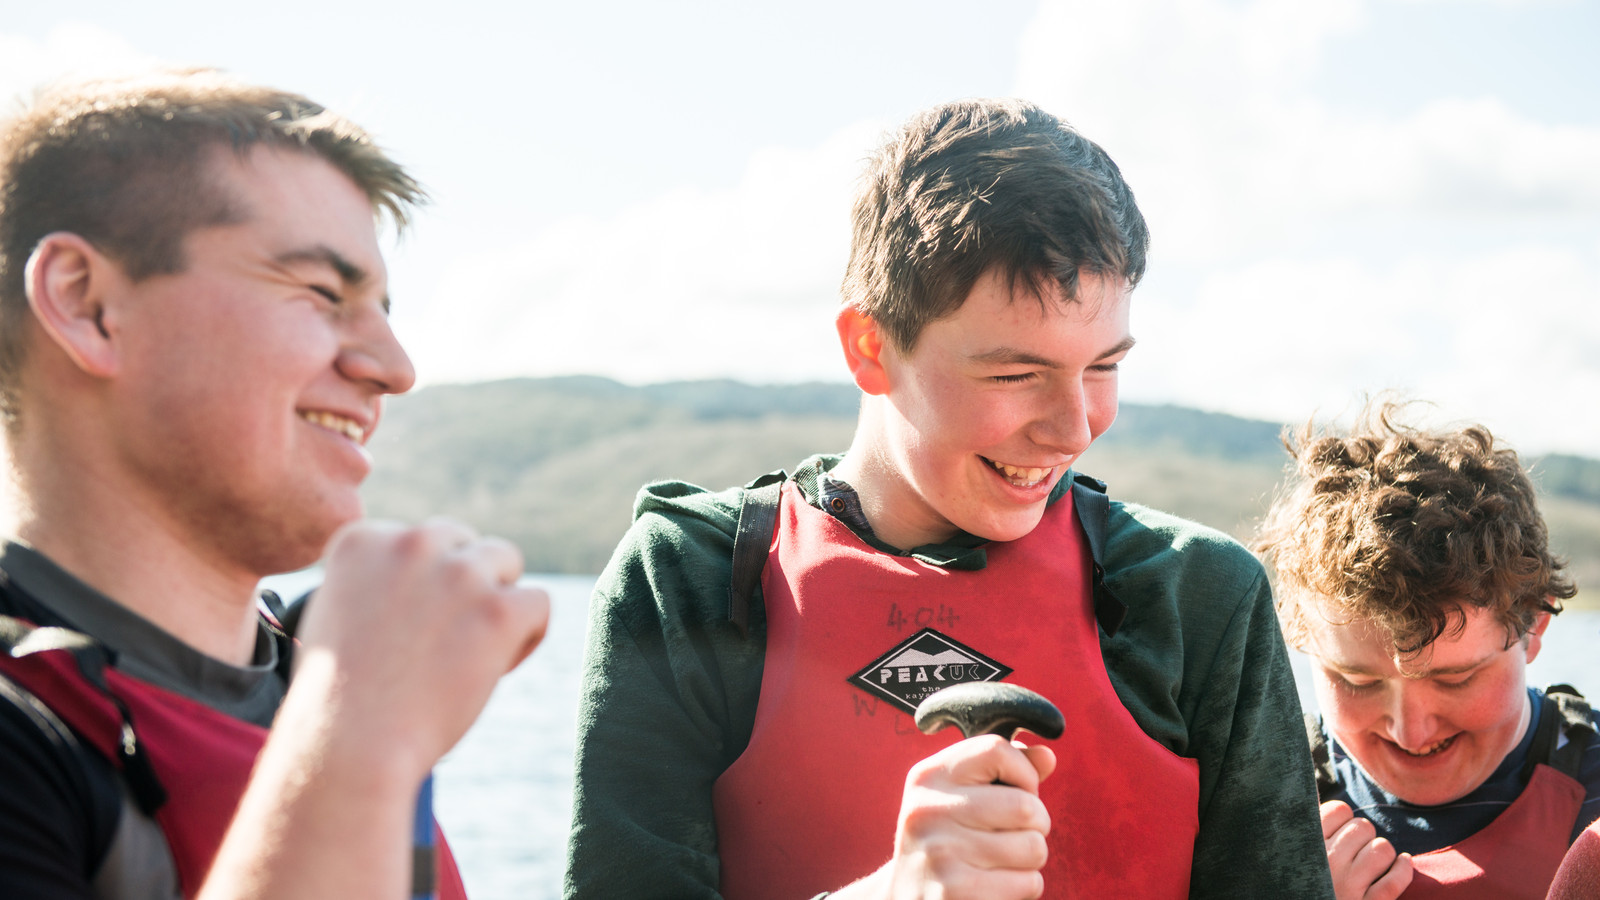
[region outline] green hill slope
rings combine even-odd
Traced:
[[[442,513],[513,540],[523,549],[530,572],[597,573],[630,521],[632,500],[641,484],[671,477],[717,488],[743,482],[763,472],[792,466],[810,452],[845,450],[853,432],[859,394],[851,385],[822,383],[758,387],[731,381],[678,382],[637,387],[585,376],[433,387],[393,399],[371,447],[377,465],[364,490],[371,515],[411,520]],[[1114,496],[1177,513],[1246,539],[1264,511],[1283,475],[1285,460],[1277,424],[1178,407],[1123,404],[1117,423],[1081,460],[1078,468],[1108,482]],[[1581,584],[1600,585],[1600,461],[1571,456],[1530,459],[1557,552],[1568,557]]]

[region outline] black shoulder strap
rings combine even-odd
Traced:
[[[0,615],[0,654],[19,659],[38,653],[61,651],[69,652],[86,681],[112,703],[121,718],[121,738],[115,750],[116,759],[137,804],[147,814],[153,815],[167,800],[167,792],[157,776],[142,743],[138,740],[131,713],[125,701],[112,690],[104,673],[116,663],[116,652],[87,635],[61,627],[39,627],[18,618]]]
[[[1545,689],[1542,703],[1540,721],[1521,773],[1524,782],[1531,778],[1535,766],[1542,762],[1574,778],[1578,777],[1582,757],[1597,735],[1591,716],[1591,707],[1575,688],[1566,684],[1554,684]],[[1564,735],[1567,740],[1562,744],[1557,738]]]
[[[1331,762],[1331,755],[1326,737],[1321,727],[1320,720],[1316,715],[1308,713],[1302,716],[1312,756],[1313,766],[1320,803],[1330,799],[1340,787],[1336,772]]]
[[[1097,622],[1108,637],[1116,634],[1127,613],[1127,607],[1105,583],[1103,563],[1108,530],[1109,502],[1106,483],[1090,476],[1075,472],[1071,488],[1075,515],[1082,526],[1090,548],[1093,566],[1092,581],[1094,612]]]
[[[734,542],[732,574],[730,581],[728,616],[743,637],[748,635],[750,601],[765,564],[776,525],[782,487],[788,476],[782,469],[759,477],[745,486]]]

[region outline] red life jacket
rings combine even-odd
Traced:
[[[905,776],[913,764],[960,739],[953,730],[927,737],[916,730],[909,712],[924,695],[956,681],[1005,679],[1038,691],[1062,708],[1066,736],[1052,743],[1059,765],[1040,793],[1052,817],[1045,898],[1186,898],[1198,822],[1198,765],[1149,738],[1118,699],[1105,670],[1092,606],[1091,559],[1068,494],[1049,507],[1037,529],[1017,541],[987,545],[987,567],[979,572],[947,569],[873,550],[835,518],[813,507],[790,484],[784,485],[777,529],[761,580],[767,611],[766,658],[757,713],[748,747],[713,786],[723,895],[731,900],[808,897],[869,875],[890,858]]]
[[[0,616],[0,673],[36,697],[57,715],[85,745],[99,752],[121,772],[138,806],[158,822],[170,846],[183,896],[192,898],[200,889],[247,784],[254,762],[266,739],[267,729],[236,719],[195,700],[132,677],[114,667],[112,651],[85,635],[63,628],[38,628],[13,617]],[[459,873],[436,825],[439,895],[450,900],[466,900]]]
[[[1541,762],[1519,797],[1486,827],[1455,845],[1413,856],[1414,875],[1410,887],[1402,894],[1403,900],[1543,900],[1567,850],[1569,838],[1585,798],[1585,788],[1575,779]]]

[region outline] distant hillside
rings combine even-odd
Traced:
[[[858,394],[854,386],[830,383],[756,386],[730,381],[678,382],[636,387],[587,376],[437,386],[393,399],[371,447],[377,466],[364,491],[372,515],[416,519],[438,512],[518,542],[532,572],[598,573],[631,519],[631,503],[641,484],[673,477],[716,489],[743,482],[765,471],[791,467],[810,452],[846,450],[855,424]],[[1123,404],[1117,423],[1080,461],[1078,468],[1107,481],[1116,497],[1162,508],[1247,539],[1281,481],[1286,461],[1278,424],[1172,406]],[[1581,585],[1600,585],[1600,460],[1554,455],[1527,461],[1539,485],[1556,552],[1568,556]]]

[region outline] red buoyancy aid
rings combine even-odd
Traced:
[[[63,628],[34,628],[9,617],[7,639],[0,648],[0,673],[39,699],[65,723],[79,739],[113,763],[123,774],[137,803],[156,819],[170,847],[184,897],[193,897],[201,887],[248,782],[251,770],[268,734],[267,729],[236,719],[197,701],[130,676],[108,664],[110,652],[81,634]],[[457,867],[436,826],[438,892],[442,900],[466,900]]]
[[[1091,560],[1068,494],[1049,507],[1038,527],[1020,540],[988,545],[985,570],[959,572],[876,551],[786,484],[783,489],[777,532],[761,579],[767,614],[766,660],[752,736],[744,752],[713,786],[723,895],[733,900],[809,897],[868,875],[890,858],[906,772],[913,764],[960,739],[952,729],[930,737],[917,731],[907,710],[848,681],[853,674],[930,694],[948,672],[933,658],[914,666],[907,645],[931,629],[969,674],[984,656],[1013,672],[1006,680],[1038,691],[1063,709],[1066,736],[1052,743],[1059,765],[1040,791],[1051,817],[1045,898],[1187,898],[1198,815],[1198,762],[1177,755],[1145,734],[1116,695],[1105,670],[1092,608]]]
[[[1483,829],[1454,845],[1413,857],[1414,876],[1402,900],[1543,900],[1568,848],[1568,841],[1586,795],[1582,783],[1550,766],[1541,763],[1517,799]]]

